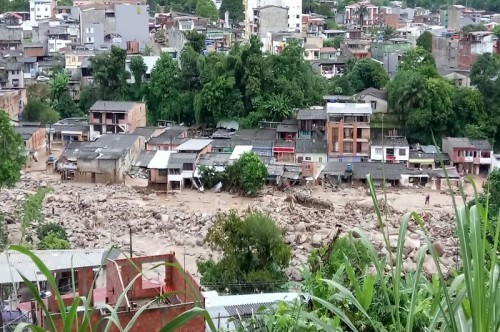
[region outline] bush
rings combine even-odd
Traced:
[[[53,234],[58,238],[64,240],[68,240],[67,235],[65,228],[61,225],[57,223],[53,222],[48,222],[50,223],[42,223],[38,225],[37,230],[37,236],[40,241],[52,233]]]
[[[44,250],[53,250],[70,249],[71,247],[69,241],[58,237],[56,233],[51,232],[43,238],[42,239],[38,246],[39,249]]]

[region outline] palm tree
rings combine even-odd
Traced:
[[[363,26],[364,18],[369,15],[369,11],[367,7],[364,3],[361,3],[357,9],[356,12],[356,14],[359,20],[359,24],[362,31],[363,30]]]
[[[384,41],[386,41],[394,37],[396,33],[395,29],[393,27],[389,26],[385,26],[382,32],[382,34]]]
[[[292,110],[290,98],[286,95],[281,93],[279,94],[273,94],[266,100],[262,102],[260,106],[262,113],[271,118],[275,121],[281,121],[284,119],[290,118],[292,115]]]

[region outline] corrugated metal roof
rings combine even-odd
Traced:
[[[295,143],[296,145],[296,153],[327,153],[327,141],[325,140],[300,139],[297,139]]]
[[[298,131],[298,125],[292,124],[284,124],[282,123],[278,125],[276,129],[276,132],[284,132],[297,133]]]
[[[197,154],[195,153],[176,153],[171,155],[168,164],[168,168],[171,169],[182,169],[185,163],[189,164],[193,164],[195,163],[197,158]]]
[[[121,252],[115,249],[111,251],[104,249],[73,249],[69,250],[34,250],[32,251],[47,267],[51,271],[59,271],[70,270],[71,268],[94,267],[98,267],[105,263],[105,258],[114,259],[119,257]],[[9,260],[7,260],[7,252],[0,253],[0,284],[23,281],[19,272],[32,281],[42,281],[46,279],[40,272],[35,263],[26,255],[13,251],[9,251]]]
[[[155,155],[157,151],[151,150],[141,150],[135,157],[133,161],[132,162],[132,166],[139,167],[147,168],[150,162],[153,158]]]
[[[148,169],[167,169],[171,153],[176,153],[177,152],[170,151],[158,150],[147,166]]]
[[[327,103],[327,113],[330,114],[372,114],[372,109],[371,104],[367,103]]]
[[[209,139],[191,139],[176,148],[177,151],[200,151],[209,145],[213,140]]]
[[[323,108],[313,109],[300,109],[297,113],[297,119],[300,120],[326,120],[326,113],[325,108],[321,107]]]
[[[209,166],[223,166],[227,164],[231,155],[228,153],[209,153],[201,156],[200,157],[198,164],[200,165]]]

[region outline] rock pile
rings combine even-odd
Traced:
[[[47,195],[43,208],[43,213],[48,220],[60,222],[66,227],[70,241],[75,248],[108,248],[113,244],[127,248],[129,231],[144,239],[151,239],[152,243],[169,243],[180,247],[209,249],[203,241],[208,230],[215,220],[215,215],[192,210],[183,204],[175,207],[167,207],[154,204],[154,194],[150,197],[129,187],[117,185],[107,186],[101,185],[75,186],[70,183],[48,183],[56,190]],[[266,195],[255,200],[248,210],[268,213],[286,230],[285,239],[293,248],[293,256],[290,273],[295,280],[300,278],[299,270],[306,262],[310,250],[328,244],[339,225],[347,233],[355,227],[364,229],[373,245],[378,249],[381,256],[388,256],[389,251],[394,251],[398,241],[399,225],[404,213],[395,209],[388,204],[382,204],[387,211],[386,230],[389,235],[390,249],[386,246],[373,206],[370,199],[351,201],[342,206],[331,203],[322,204],[316,201],[315,206],[309,207],[301,205],[298,199],[292,202],[284,196]],[[433,246],[441,258],[442,268],[446,271],[457,264],[457,245],[454,239],[454,222],[452,216],[445,212],[433,211],[422,216],[434,242]],[[23,181],[17,188],[0,191],[0,209],[8,222],[12,224],[19,220],[19,208],[26,194],[35,190],[41,183],[34,181]],[[404,271],[415,269],[418,252],[424,243],[422,232],[414,221],[410,226],[404,245]],[[431,274],[437,271],[431,256],[426,254],[424,268],[427,273]],[[202,250],[202,257],[208,257],[210,250]]]

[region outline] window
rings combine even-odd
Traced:
[[[299,28],[300,26],[299,22],[298,24],[297,22],[296,27]]]
[[[344,153],[352,153],[353,151],[353,143],[351,142],[344,142]]]
[[[296,15],[296,18],[299,19],[300,17],[300,15]]]
[[[37,11],[40,11],[40,7],[37,7]]]
[[[183,170],[186,171],[191,171],[195,168],[193,168],[193,164],[191,163],[183,163]]]
[[[161,176],[166,177],[168,174],[168,170],[166,169],[159,169],[159,176]]]
[[[311,157],[305,157],[306,162],[307,161],[311,161]]]
[[[48,8],[46,6],[45,9],[46,13],[48,10]]]
[[[399,149],[399,156],[406,156],[406,150],[404,149]]]
[[[371,104],[372,110],[375,110],[377,106],[377,101],[371,101]]]
[[[394,156],[394,148],[390,148],[386,149],[386,155],[389,156]]]
[[[302,163],[303,159],[302,155],[301,157],[298,157],[297,161],[298,163]]]
[[[319,157],[319,161],[321,164],[322,160],[322,157]]]
[[[383,149],[381,148],[375,148],[375,154],[380,155],[383,153]]]

